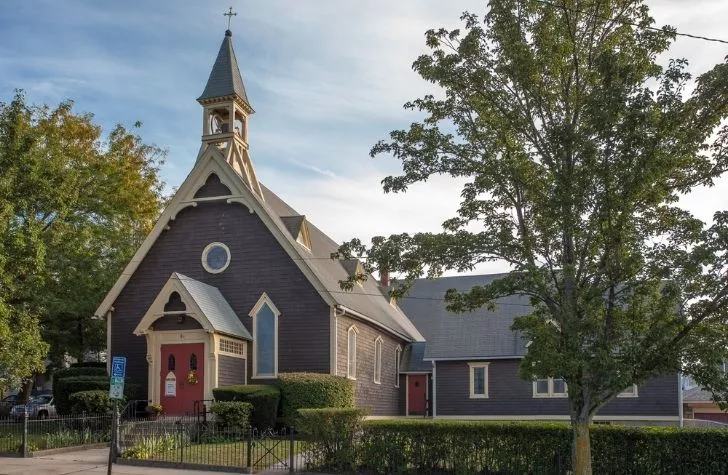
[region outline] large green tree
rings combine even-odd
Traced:
[[[56,107],[29,105],[21,92],[9,103],[0,103],[0,333],[3,351],[2,372],[14,370],[7,379],[10,386],[44,368],[42,361],[48,357],[52,363],[60,363],[65,354],[79,358],[89,351],[104,349],[103,323],[92,319],[95,308],[152,225],[159,212],[162,186],[157,172],[164,153],[156,147],[143,143],[140,137],[119,125],[105,135],[90,114],[74,114],[71,102],[63,102]]]
[[[513,324],[531,344],[520,368],[523,378],[562,377],[567,382],[574,438],[573,453],[574,473],[591,473],[589,423],[601,407],[629,386],[684,369],[710,388],[725,393],[727,380],[716,370],[728,347],[726,256],[726,216],[721,214],[709,229],[680,204],[680,197],[698,186],[708,186],[728,168],[728,130],[719,126],[728,113],[728,64],[719,64],[693,81],[682,58],[659,64],[676,35],[671,27],[656,29],[642,0],[490,0],[485,18],[463,14],[464,30],[428,30],[426,40],[431,52],[416,59],[413,69],[442,92],[409,102],[405,107],[419,112],[425,118],[372,147],[372,155],[392,155],[402,162],[403,174],[382,180],[385,192],[405,192],[410,185],[440,174],[466,179],[457,216],[445,222],[443,232],[378,237],[368,246],[355,239],[341,247],[341,255],[366,258],[369,271],[393,272],[403,276],[395,293],[403,294],[414,279],[448,270],[467,271],[486,261],[505,261],[514,272],[492,284],[461,293],[451,290],[446,296],[450,310],[465,311],[493,303],[500,296],[518,293],[530,296],[535,310]],[[353,278],[341,285],[350,289]]]

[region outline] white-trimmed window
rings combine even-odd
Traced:
[[[245,357],[245,344],[243,341],[227,339],[228,338],[220,338],[218,348],[220,352],[241,357]]]
[[[399,382],[400,376],[400,363],[402,350],[400,346],[397,346],[395,350],[395,387],[399,387],[400,386]]]
[[[468,363],[470,376],[469,393],[469,398],[488,398],[488,369],[489,363]]]
[[[383,341],[381,337],[376,337],[374,344],[374,384],[381,384],[382,357],[382,351]]]
[[[203,268],[208,272],[214,274],[223,272],[229,265],[231,260],[230,249],[224,244],[219,242],[213,242],[206,246],[202,253],[201,260]]]
[[[625,398],[634,397],[638,397],[638,389],[636,384],[633,384],[633,385],[629,387],[617,395],[617,397],[627,397]]]
[[[568,393],[566,382],[561,378],[541,378],[535,380],[533,383],[533,397],[567,397]]]
[[[357,338],[359,331],[356,326],[352,325],[348,330],[347,337],[347,377],[350,379],[356,379],[356,374],[357,364],[356,360],[357,356]]]
[[[280,312],[264,292],[249,314],[253,319],[253,378],[276,378],[278,367],[278,319]]]

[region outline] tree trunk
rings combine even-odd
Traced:
[[[574,475],[592,475],[591,452],[589,428],[590,416],[579,415],[572,417],[573,440],[572,445],[572,465]]]

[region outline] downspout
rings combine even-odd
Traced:
[[[436,407],[436,394],[437,396],[436,390],[437,386],[436,381],[436,363],[433,359],[432,364],[432,419],[436,418],[437,414]]]
[[[112,325],[111,321],[112,317],[113,307],[111,307],[106,313],[106,360],[106,364],[107,374],[111,374],[111,366],[110,368],[112,358],[111,355],[111,347]]]
[[[682,373],[678,371],[678,401],[679,427],[682,428],[684,427],[684,419],[683,398],[683,394]]]

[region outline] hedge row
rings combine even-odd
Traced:
[[[308,447],[306,458],[308,463],[313,463],[317,468],[336,473],[347,473],[355,471],[357,467],[356,442],[355,436],[360,433],[364,417],[367,413],[366,409],[360,408],[325,408],[321,409],[299,409],[299,431],[308,438],[316,442]]]
[[[252,425],[261,429],[274,426],[280,414],[282,422],[289,427],[297,427],[299,422],[299,409],[308,408],[341,408],[354,407],[354,386],[353,381],[340,377],[318,373],[284,373],[279,375],[277,385],[238,385],[221,387],[213,389],[214,398],[218,401],[240,401],[252,403],[253,411],[251,418]]]
[[[277,386],[267,385],[234,385],[213,389],[213,394],[216,401],[231,401],[246,402],[251,404],[253,409],[250,418],[251,425],[259,429],[267,429],[275,426],[280,402],[280,390]]]
[[[244,402],[224,401],[226,402],[216,402],[211,405],[211,411],[216,417],[216,422],[220,429],[239,431],[248,429],[250,426],[250,418],[253,408],[250,403]]]
[[[68,368],[62,369],[55,371],[54,376],[54,381],[70,377],[85,376],[89,376],[108,377],[108,375],[105,366],[104,368],[91,366],[92,367],[81,366],[83,367],[77,367],[73,366]]]
[[[53,393],[56,409],[59,414],[70,414],[72,411],[72,404],[70,400],[71,395],[78,392],[96,390],[109,391],[110,382],[108,377],[104,376],[75,376],[54,380],[53,389]]]
[[[281,392],[281,415],[285,424],[290,427],[297,427],[299,420],[298,409],[311,408],[346,408],[355,406],[354,391],[354,382],[346,378],[320,373],[280,373],[278,382]]]
[[[114,406],[114,402],[110,399],[108,390],[90,390],[86,391],[81,391],[72,393],[69,398],[69,402],[71,406],[71,412],[75,414],[87,413],[88,414],[104,414],[110,412]]]
[[[377,473],[417,473],[428,472],[461,474],[478,473],[564,473],[570,469],[571,428],[566,423],[533,423],[513,422],[507,423],[417,420],[365,421],[357,449],[358,467]],[[728,431],[671,428],[663,427],[593,426],[591,430],[592,446],[592,460],[594,473],[625,474],[643,473],[682,474],[728,473]]]

